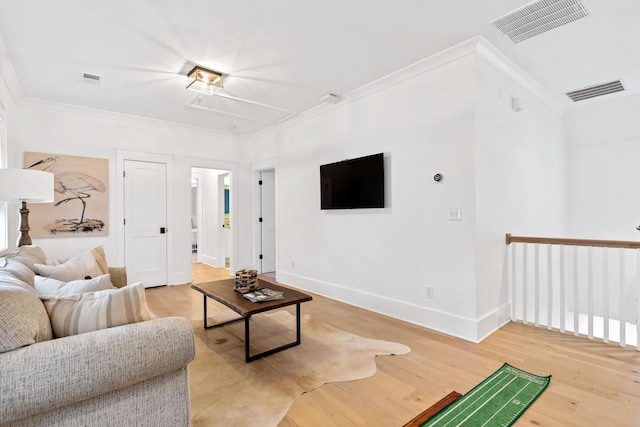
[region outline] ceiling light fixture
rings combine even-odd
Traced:
[[[188,74],[188,79],[186,88],[191,90],[209,95],[213,95],[223,89],[223,83],[222,81],[223,77],[222,73],[210,70],[196,65]]]

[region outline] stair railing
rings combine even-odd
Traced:
[[[507,252],[507,276],[511,306],[511,319],[526,324],[533,321],[536,327],[543,325],[550,330],[556,328],[561,332],[572,331],[575,336],[587,335],[589,339],[600,338],[606,343],[616,340],[623,348],[628,343],[640,351],[640,329],[638,325],[638,299],[640,287],[640,242],[514,236],[506,233],[506,244],[512,247]]]

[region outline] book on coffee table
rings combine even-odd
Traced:
[[[276,300],[284,298],[283,292],[273,290],[269,288],[262,288],[246,293],[242,296],[252,302],[258,302]]]

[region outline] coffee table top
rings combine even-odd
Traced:
[[[258,313],[275,309],[312,300],[311,296],[297,290],[281,286],[272,282],[258,278],[258,283],[260,288],[270,288],[274,290],[283,292],[284,298],[279,300],[265,301],[253,303],[245,298],[242,294],[234,290],[235,284],[235,278],[226,279],[198,284],[192,284],[192,289],[202,293],[206,296],[215,300],[223,304],[239,314],[243,317],[248,317]]]

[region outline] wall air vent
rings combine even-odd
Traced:
[[[618,80],[615,81],[572,91],[567,93],[566,95],[575,102],[584,100],[617,92],[624,91],[625,89],[622,83]]]
[[[495,26],[515,43],[517,43],[590,15],[590,12],[581,0],[538,0],[522,7],[491,22]]]
[[[82,81],[88,83],[99,84],[102,79],[102,76],[94,74],[88,73],[82,73]]]

